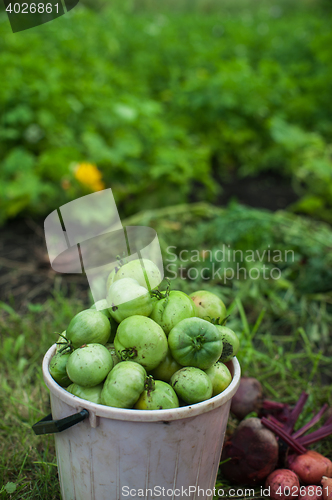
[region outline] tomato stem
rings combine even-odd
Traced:
[[[220,317],[214,318],[210,318],[208,315],[207,317],[210,322],[215,325],[221,326],[225,326],[228,319],[229,319],[230,315],[229,315],[222,319],[222,321]]]
[[[166,277],[165,280],[167,283],[167,285],[165,293],[165,297],[167,298],[169,297],[171,284],[170,279]]]
[[[164,296],[162,292],[161,293],[159,289],[155,289],[150,292],[150,296],[153,297],[159,298],[157,299],[160,300],[164,298]]]
[[[123,361],[137,357],[137,351],[134,347],[132,348],[128,348],[124,349],[120,352],[120,356]]]
[[[205,337],[201,335],[199,335],[192,340],[193,344],[193,348],[196,350],[198,350],[202,349],[203,345],[205,342]]]
[[[68,349],[69,351],[73,351],[74,350],[71,340],[70,340],[62,334],[55,332],[54,332],[65,340],[65,342],[56,342],[57,345],[63,345],[63,347],[57,351],[59,352],[57,353],[62,353],[66,351]]]
[[[127,263],[126,260],[124,253],[122,259],[120,255],[115,256],[117,257],[116,258],[120,267],[120,268],[125,264]]]
[[[230,315],[228,315],[228,317],[227,315],[221,323],[220,321],[220,326],[225,326],[227,322],[228,318],[229,320]]]
[[[53,332],[63,338],[68,342],[68,341],[67,337],[62,334],[63,333]]]
[[[145,390],[147,390],[148,394],[149,395],[151,391],[153,391],[155,388],[155,381],[152,375],[147,375],[144,386]]]

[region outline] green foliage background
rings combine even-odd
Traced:
[[[2,222],[22,212],[45,215],[58,206],[85,193],[86,189],[74,177],[72,164],[79,162],[95,162],[103,176],[106,187],[112,187],[119,206],[127,216],[138,210],[202,199],[214,201],[226,178],[235,173],[239,177],[256,175],[261,172],[276,172],[289,180],[298,194],[300,200],[290,208],[331,222],[332,190],[332,96],[330,83],[332,79],[332,34],[325,4],[306,2],[228,2],[207,1],[158,3],[158,7],[147,0],[106,2],[81,4],[65,16],[37,28],[13,34],[4,11],[0,15],[0,72],[3,82],[0,88],[2,119],[0,130],[0,217]]]

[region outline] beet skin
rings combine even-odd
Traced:
[[[262,387],[260,383],[257,379],[250,377],[242,377],[240,381],[239,387],[235,395],[233,396],[231,404],[231,411],[240,421],[247,415],[252,412],[258,413],[261,408],[263,400],[263,394]]]
[[[265,487],[270,489],[270,499],[275,500],[280,500],[295,499],[298,497],[300,490],[299,478],[293,471],[286,469],[277,469],[270,474],[267,478],[265,483]]]
[[[293,454],[288,456],[287,465],[289,469],[293,470],[304,484],[315,485],[319,485],[323,476],[332,477],[332,463],[330,460],[314,450],[310,450],[301,455]]]
[[[253,485],[263,480],[275,469],[278,459],[278,444],[274,434],[268,429],[262,425],[260,419],[256,418],[249,418],[241,422],[229,440],[226,441],[222,452],[221,461],[231,458],[229,461],[221,465],[220,469],[222,474],[232,483]]]

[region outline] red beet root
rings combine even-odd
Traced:
[[[304,484],[319,485],[321,481],[322,476],[332,476],[332,462],[327,458],[315,451],[310,450],[301,455],[292,454],[288,456],[287,463],[288,467],[295,472]]]
[[[221,465],[221,471],[225,478],[234,483],[251,485],[259,482],[265,478],[273,471],[276,466],[278,458],[278,443],[273,433],[262,425],[260,419],[256,418],[248,418],[240,423],[238,427],[229,440],[225,443],[221,459],[222,461],[231,458],[229,461]]]
[[[274,500],[285,500],[291,498],[297,498],[299,494],[300,488],[299,479],[295,473],[287,469],[277,469],[268,476],[266,480],[265,487],[270,489],[270,498]]]
[[[252,412],[258,413],[262,406],[263,400],[263,396],[262,387],[260,383],[257,379],[249,377],[242,377],[240,381],[239,387],[235,395],[233,396],[231,404],[231,411],[237,418],[241,420],[247,415]]]

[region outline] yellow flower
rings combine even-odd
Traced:
[[[104,189],[105,185],[102,180],[102,174],[94,164],[88,163],[81,163],[76,165],[74,173],[76,179],[82,184],[94,191],[99,191]]]

